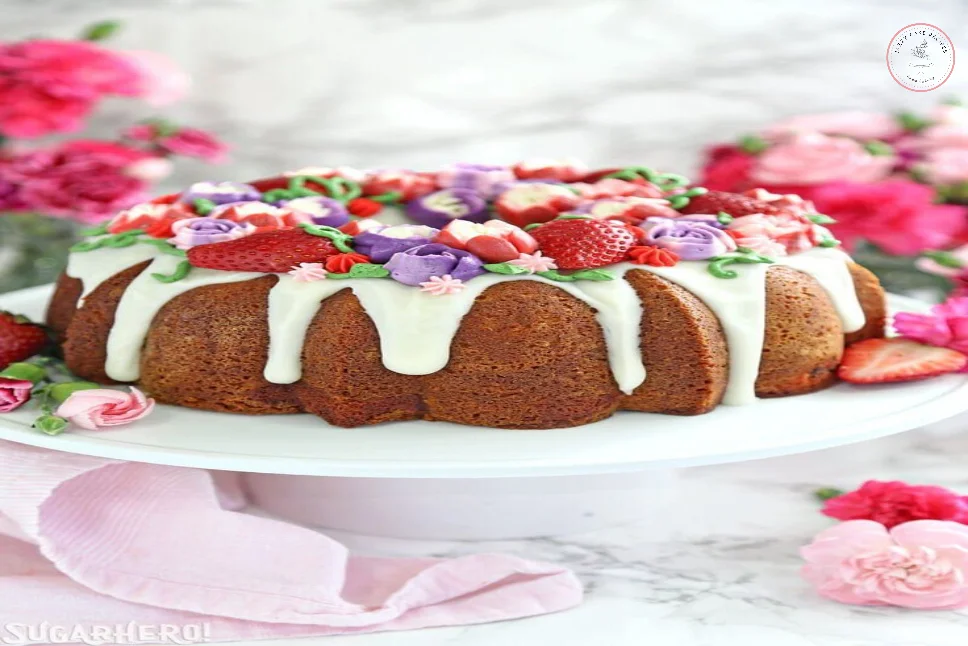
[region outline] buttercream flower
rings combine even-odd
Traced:
[[[181,195],[180,200],[185,203],[192,204],[199,199],[207,200],[217,205],[222,205],[239,202],[257,201],[261,199],[262,193],[249,184],[234,182],[214,182],[207,181],[194,183]]]
[[[384,266],[390,273],[390,277],[404,284],[418,286],[436,276],[449,275],[453,278],[466,281],[485,273],[482,261],[469,252],[455,249],[442,244],[431,243],[409,249],[394,255]]]
[[[455,294],[463,291],[466,287],[460,279],[456,279],[449,275],[440,276],[432,276],[428,281],[420,283],[421,291],[429,293],[434,296],[442,296]]]
[[[968,181],[968,147],[962,148],[940,148],[928,151],[922,161],[914,166],[933,184],[953,184]]]
[[[605,178],[592,183],[575,183],[570,186],[578,191],[581,198],[588,200],[593,200],[616,197],[627,197],[631,196],[651,198],[663,198],[663,191],[656,186],[644,180],[637,182],[632,182],[616,178]]]
[[[948,247],[956,235],[962,231],[968,211],[962,206],[934,204],[935,192],[931,187],[907,180],[890,180],[871,184],[840,182],[816,187],[811,196],[818,210],[836,220],[836,224],[829,225],[831,230],[849,251],[858,240],[868,240],[889,253],[897,255],[914,255],[926,250]]]
[[[457,163],[436,173],[436,184],[441,188],[468,189],[487,198],[494,197],[503,184],[514,181],[516,177],[510,168],[506,166],[464,163]]]
[[[896,161],[893,155],[874,156],[858,142],[844,137],[832,137],[817,133],[797,135],[772,146],[756,157],[750,175],[754,183],[771,185],[796,184],[820,184],[833,181],[876,182],[886,178],[891,172]]]
[[[107,226],[107,231],[112,234],[138,229],[143,230],[147,235],[157,238],[167,238],[173,236],[172,225],[176,222],[190,218],[194,218],[196,214],[184,204],[162,204],[154,202],[146,202],[120,212],[110,220]]]
[[[579,202],[578,196],[566,186],[541,182],[523,182],[514,185],[498,195],[494,203],[497,213],[506,221],[519,227],[530,224],[548,222],[563,212],[573,209]]]
[[[352,236],[357,236],[365,232],[375,232],[387,228],[387,225],[374,220],[354,220],[337,228],[342,232]]]
[[[10,412],[20,407],[30,399],[32,389],[35,385],[30,381],[0,377],[0,413],[5,413]]]
[[[784,194],[771,192],[763,188],[754,188],[743,192],[743,194],[759,201],[765,202],[794,214],[801,215],[816,213],[816,208],[810,200],[805,199],[801,196],[793,193]]]
[[[557,269],[558,267],[554,260],[544,256],[540,250],[533,253],[534,254],[522,253],[518,258],[508,261],[508,264],[525,269],[528,273],[533,274]]]
[[[461,219],[477,222],[485,222],[489,217],[487,203],[483,195],[470,188],[450,188],[432,193],[413,200],[407,204],[406,213],[413,220],[421,224],[441,229],[453,220]]]
[[[155,401],[147,397],[135,387],[131,387],[129,393],[108,389],[79,390],[73,393],[56,409],[55,414],[82,428],[89,430],[97,430],[109,427],[124,425],[145,417],[152,411]]]
[[[395,192],[400,194],[400,201],[408,202],[433,192],[437,189],[433,175],[426,173],[419,173],[408,170],[375,170],[368,171],[361,185],[364,194],[369,196]]]
[[[285,177],[302,176],[308,176],[328,178],[338,177],[358,183],[363,181],[366,176],[364,172],[355,168],[345,166],[337,167],[325,167],[312,166],[284,172]]]
[[[662,198],[650,198],[631,196],[600,199],[586,202],[575,208],[573,212],[586,214],[595,219],[604,219],[621,221],[627,224],[637,225],[650,217],[676,218],[680,216],[679,212],[669,206],[669,201]]]
[[[481,224],[458,220],[450,223],[439,232],[434,241],[458,249],[469,251],[488,263],[499,263],[518,258],[520,255],[535,252],[538,248],[538,243],[529,233],[514,225],[494,219]]]
[[[781,256],[803,252],[817,246],[825,237],[825,231],[805,216],[787,213],[777,214],[754,214],[736,218],[727,225],[727,231],[736,241],[739,246],[746,247],[765,255]],[[768,254],[765,250],[768,246],[774,253]],[[769,245],[769,240],[777,244]]]
[[[707,161],[701,172],[700,185],[711,190],[733,192],[745,190],[750,185],[750,174],[755,161],[755,156],[732,144],[713,146],[707,152]]]
[[[179,249],[186,250],[200,245],[224,242],[247,236],[256,231],[256,227],[249,224],[241,224],[228,220],[199,217],[175,221],[171,226],[173,237],[167,241]]]
[[[323,196],[308,196],[285,201],[279,205],[287,209],[307,214],[310,218],[310,222],[315,224],[336,227],[342,226],[350,221],[349,213],[344,205],[337,200]]]
[[[642,246],[634,246],[629,249],[628,253],[632,263],[643,265],[663,267],[668,267],[675,266],[678,262],[680,258],[677,254],[667,249],[656,246],[646,245]]]
[[[913,485],[898,481],[878,481],[872,480],[864,483],[859,489],[828,499],[822,511],[826,515],[839,520],[871,520],[890,528],[913,520],[941,520],[963,523],[968,522],[968,499],[942,487],[935,486]]]
[[[363,254],[352,252],[354,253],[341,253],[328,257],[325,262],[325,267],[328,272],[340,274],[349,272],[355,265],[370,262],[369,258]]]
[[[904,131],[894,114],[854,110],[815,114],[799,115],[785,119],[767,128],[763,133],[767,136],[780,136],[793,133],[821,133],[827,135],[838,135],[863,141],[874,140],[890,140],[902,135]]]
[[[305,263],[305,262],[291,268],[288,274],[297,282],[313,282],[326,279],[328,273],[322,263]]]
[[[518,179],[535,179],[552,180],[560,182],[575,182],[583,178],[588,172],[588,167],[578,159],[569,158],[560,160],[544,159],[533,159],[524,161],[514,165],[512,170]]]
[[[312,216],[256,201],[225,204],[212,210],[208,217],[216,219],[222,219],[243,224],[249,224],[262,231],[267,230],[290,227],[309,220]]]
[[[702,260],[712,258],[737,249],[736,242],[722,230],[705,223],[663,218],[651,218],[645,222],[646,234],[645,242],[673,252],[683,260]]]
[[[820,533],[801,553],[806,562],[801,574],[823,596],[842,603],[865,605],[891,605],[921,609],[945,609],[960,608],[968,604],[968,527],[949,521],[921,520],[901,524],[889,530],[879,523],[867,520],[853,520],[839,524]]]
[[[412,225],[407,224],[387,227],[381,226],[373,230],[364,231],[354,238],[354,247],[358,252],[370,257],[374,263],[384,263],[391,259],[394,255],[412,248],[430,243],[439,233],[438,229],[422,225]]]
[[[894,318],[894,328],[901,336],[932,345],[949,348],[968,355],[968,297],[952,297],[942,304],[934,306],[929,314],[904,312],[896,314]]]

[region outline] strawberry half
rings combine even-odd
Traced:
[[[341,252],[330,238],[309,234],[302,228],[265,231],[235,240],[197,246],[188,250],[187,255],[190,264],[196,267],[220,270],[269,273],[284,273],[301,263],[314,263],[321,262]],[[349,240],[349,236],[332,228],[333,236],[341,236],[341,240]]]
[[[13,363],[23,361],[41,352],[46,346],[48,342],[48,337],[45,329],[30,322],[26,317],[0,311],[0,370]]]
[[[959,371],[968,363],[968,356],[956,351],[945,348],[926,345],[902,338],[870,339],[853,344],[846,349],[838,373],[841,379],[853,383],[866,384],[911,381]]]
[[[551,221],[530,231],[544,255],[552,258],[560,269],[580,269],[600,267],[620,262],[625,259],[628,251],[636,242],[636,237],[624,223],[608,220],[580,219],[563,218]]]
[[[739,217],[758,213],[770,215],[782,213],[783,209],[766,202],[736,193],[717,191],[710,191],[704,194],[692,197],[687,205],[680,211],[684,214],[716,214],[720,212],[724,212],[734,217]]]

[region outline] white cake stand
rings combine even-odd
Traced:
[[[892,386],[856,388],[845,384],[811,395],[762,401],[744,407],[720,407],[707,415],[686,418],[623,412],[601,422],[576,428],[539,431],[505,431],[441,423],[401,422],[356,429],[335,428],[310,415],[258,417],[211,413],[161,405],[151,417],[123,429],[104,432],[76,432],[50,438],[29,428],[36,411],[28,410],[0,416],[0,439],[84,455],[177,466],[244,472],[252,500],[271,513],[307,524],[364,533],[404,537],[476,539],[562,534],[635,520],[661,512],[661,506],[673,500],[674,469],[800,453],[878,438],[935,422],[968,410],[968,376],[955,376]],[[39,317],[50,292],[46,286],[0,296],[0,308]],[[893,309],[924,310],[925,304],[892,295]]]

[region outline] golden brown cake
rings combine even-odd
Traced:
[[[312,413],[335,425],[350,427],[396,420],[426,419],[502,428],[536,429],[575,426],[603,419],[620,410],[683,415],[705,414],[721,404],[808,393],[833,384],[846,342],[883,336],[885,299],[876,278],[843,254],[807,204],[781,196],[765,199],[682,188],[676,178],[637,168],[588,183],[565,167],[546,167],[536,182],[531,165],[508,168],[459,165],[434,175],[373,173],[359,177],[321,170],[251,184],[205,183],[122,213],[75,250],[48,309],[48,323],[62,339],[67,366],[81,377],[103,383],[136,383],[160,403],[242,414]]]

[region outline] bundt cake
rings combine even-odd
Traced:
[[[706,414],[718,405],[808,393],[833,384],[846,342],[883,336],[885,297],[875,276],[849,260],[810,203],[791,195],[717,193],[690,186],[684,178],[639,167],[590,171],[573,162],[531,162],[508,167],[458,164],[435,173],[312,168],[246,184],[205,182],[122,212],[75,246],[49,307],[47,322],[60,337],[67,366],[78,376],[101,383],[136,383],[160,403],[242,414],[312,413],[335,425],[351,427],[395,420],[425,419],[501,428],[537,429],[584,425],[623,410],[682,415]]]

